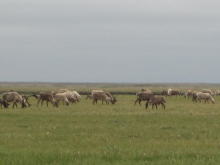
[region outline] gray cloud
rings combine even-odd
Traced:
[[[144,1],[140,0],[134,1],[82,1],[11,1],[0,1],[0,18],[1,22],[0,29],[0,46],[1,58],[4,61],[0,66],[0,81],[43,81],[66,82],[205,82],[218,83],[217,75],[219,68],[218,62],[220,58],[219,54],[220,32],[219,28],[220,22],[219,8],[220,2],[216,1],[192,1],[185,0],[180,2],[174,1]]]

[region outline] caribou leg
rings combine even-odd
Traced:
[[[38,106],[38,105],[41,99],[39,98],[37,104],[37,108]],[[42,106],[42,101],[41,104]]]
[[[12,107],[13,109],[16,102],[13,102],[13,105]]]
[[[135,106],[137,102],[138,102],[141,107],[141,100],[139,99],[137,99],[134,104],[134,106]]]
[[[29,108],[31,105],[26,99],[26,104],[27,102]]]
[[[134,104],[135,107],[137,101],[139,100],[137,99]]]
[[[93,101],[93,106],[95,102],[95,98]]]
[[[149,104],[149,100],[148,99],[145,105],[146,110],[147,109]]]
[[[139,100],[139,104],[141,107],[141,100]]]
[[[162,108],[166,109],[165,108],[165,104],[164,103],[160,103],[162,104]]]

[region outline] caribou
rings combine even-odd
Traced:
[[[177,89],[170,89],[169,87],[167,94],[168,92],[168,96],[176,95],[177,98],[177,95],[181,95],[181,92]]]
[[[80,102],[78,101],[82,98],[81,97],[78,92],[74,91],[69,91],[64,93],[67,93],[72,94],[76,99],[78,102]]]
[[[148,107],[148,103],[150,99],[150,98],[154,97],[154,94],[153,93],[139,92],[140,93],[136,93],[137,98],[134,104],[135,106],[138,101],[140,106],[141,106],[141,101],[148,101],[146,103],[146,107]]]
[[[28,100],[30,97],[34,97],[34,98],[38,99],[38,96],[35,94],[30,95],[26,96],[26,95],[21,97],[24,99],[25,99],[25,103],[29,104],[28,105],[29,108],[31,105],[28,101]]]
[[[25,99],[21,98],[23,97],[21,96],[16,92],[5,92],[7,93],[3,93],[2,97],[3,101],[7,102],[5,103],[9,102],[13,102],[13,104],[12,108],[14,108],[15,105],[17,108],[17,102],[21,104],[22,108],[26,107],[25,103]]]
[[[97,103],[98,100],[106,101],[106,102],[108,105],[110,101],[112,104],[116,104],[114,103],[117,102],[116,98],[117,97],[112,95],[108,96],[109,95],[103,92],[97,92],[92,94],[93,98],[93,104]],[[103,102],[102,103],[103,105]]]
[[[157,106],[158,105],[162,104],[161,105],[163,106],[161,107],[165,109],[165,104],[164,103],[166,102],[163,96],[153,96],[155,97],[151,97],[148,103],[150,105],[152,105],[152,109],[153,109],[155,104],[156,108],[157,109],[158,109]],[[146,107],[147,109],[147,106]]]
[[[64,94],[67,98],[69,102],[76,103],[78,101],[79,102],[77,98],[72,94],[70,93],[64,93]]]
[[[59,93],[63,93],[62,94],[66,93],[70,94],[74,96],[79,103],[79,99],[81,99],[81,96],[79,95],[80,94],[75,91],[71,91],[67,89],[59,89],[58,91],[52,92],[54,91],[51,92],[53,95],[54,96]],[[75,102],[75,99],[72,99],[72,102]]]
[[[168,92],[164,90],[163,90],[160,95],[168,97],[166,96],[168,96]]]
[[[60,101],[64,102],[63,103],[63,105],[67,105],[68,106],[69,105],[69,101],[66,96],[66,93],[57,93],[54,97],[55,101],[58,103]]]
[[[216,90],[215,95],[216,93],[216,96],[220,95],[220,90]]]
[[[109,93],[107,93],[102,90],[92,90],[91,93],[91,95],[87,95],[87,100],[89,98],[94,99],[93,94],[95,93],[99,93],[100,92],[104,93],[109,97],[114,99],[112,95]],[[107,104],[110,102],[106,101],[106,105]],[[102,99],[102,105],[103,103],[104,99],[103,101]],[[97,104],[97,99],[96,102]]]
[[[143,92],[152,93],[151,90],[147,89],[142,89],[144,88],[140,89],[140,92]]]
[[[88,99],[94,99],[92,95],[93,94],[86,95],[86,99],[85,97],[86,101]]]
[[[41,93],[40,91],[39,96],[37,104],[37,108],[39,103],[41,100],[41,106],[43,103],[43,101],[46,101],[47,105],[48,108],[48,102],[51,102],[53,106],[59,107],[58,106],[58,105],[53,96],[52,93],[42,92]]]
[[[193,91],[192,94],[192,101],[197,102],[197,93],[199,93],[199,91]]]
[[[190,98],[188,97],[192,96],[193,92],[192,90],[187,90],[185,93],[184,98],[188,98],[186,97]]]
[[[197,95],[197,101],[198,99],[201,103],[201,99],[204,99],[206,104],[207,101],[209,104],[209,100],[211,100],[211,101],[214,105],[214,100],[211,95],[210,93],[206,93],[198,92]]]
[[[209,89],[202,89],[202,93],[209,93],[212,97],[213,95],[213,94],[211,90]]]
[[[102,90],[93,90],[91,91],[92,95],[94,93],[101,92],[105,92]]]

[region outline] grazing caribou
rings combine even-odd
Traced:
[[[69,102],[76,103],[78,101],[79,102],[75,95],[71,93],[67,92],[63,93],[67,98]]]
[[[88,98],[94,99],[93,94],[96,93],[100,92],[105,93],[108,97],[113,98],[113,95],[112,97],[110,93],[107,93],[102,90],[93,90],[91,91],[92,95],[87,95],[87,99]],[[107,104],[110,102],[106,101],[106,105]],[[102,99],[102,103],[103,105],[103,101]],[[97,101],[96,100],[96,102],[97,102]]]
[[[28,101],[28,100],[30,97],[34,97],[34,98],[38,99],[38,96],[35,94],[30,95],[26,96],[26,95],[21,97],[24,99],[25,99],[25,103],[29,104],[28,105],[29,108],[31,105]]]
[[[181,95],[181,92],[177,89],[170,89],[169,87],[167,94],[168,92],[168,96],[176,95],[177,98],[177,95]]]
[[[72,95],[76,98],[74,99],[71,99],[71,102],[75,102],[75,99],[79,102],[79,99],[81,99],[81,96],[79,95],[80,94],[75,91],[71,91],[67,89],[59,89],[58,91],[52,92],[51,92],[53,95],[54,96],[59,93],[63,93],[61,94],[67,93]]]
[[[205,101],[206,104],[206,100],[209,104],[209,99],[214,105],[214,100],[211,95],[210,93],[206,93],[198,92],[197,95],[197,101],[198,99],[201,103],[201,99],[204,99]]]
[[[63,105],[67,105],[68,106],[69,104],[69,100],[67,98],[65,93],[57,93],[54,97],[55,101],[58,103],[60,101],[64,102],[63,103]]]
[[[209,89],[202,89],[202,93],[209,93],[212,97],[213,95],[213,94],[211,90]]]
[[[3,101],[8,102],[13,102],[13,104],[12,108],[14,108],[15,105],[17,108],[17,102],[21,104],[22,108],[26,107],[25,103],[25,99],[21,98],[23,97],[21,96],[16,92],[5,92],[7,93],[3,93],[2,97]]]
[[[58,106],[58,105],[53,96],[51,93],[44,92],[40,92],[39,95],[38,101],[37,104],[37,108],[39,103],[41,100],[41,106],[43,103],[43,101],[46,101],[47,105],[48,108],[48,102],[51,102],[53,106],[59,107]]]
[[[116,101],[117,103],[116,96],[112,96],[107,94],[103,92],[97,92],[92,94],[93,96],[93,104],[96,103],[96,105],[98,100],[106,101],[106,102],[108,105],[110,101],[112,104],[115,104]],[[103,105],[103,102],[102,103]]]
[[[192,90],[187,90],[185,93],[184,98],[190,98],[188,97],[192,96],[193,92]]]
[[[70,93],[71,94],[75,97],[78,102],[80,102],[78,101],[82,98],[81,97],[78,92],[74,91],[70,91],[65,93]]]
[[[164,103],[166,102],[163,96],[155,96],[151,98],[150,99],[148,103],[150,105],[152,105],[152,109],[153,109],[155,104],[156,108],[157,109],[158,109],[157,106],[158,105],[162,104],[161,105],[163,106],[161,107],[165,109],[165,104]],[[147,109],[147,106],[146,107]]]

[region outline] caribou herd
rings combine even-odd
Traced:
[[[48,108],[48,103],[51,103],[53,107],[58,107],[60,101],[64,106],[68,106],[71,103],[78,103],[81,98],[80,94],[79,93],[75,91],[71,91],[67,89],[61,89],[57,91],[45,92],[40,92],[39,94],[25,95],[21,96],[19,93],[12,90],[6,92],[2,94],[2,99],[0,99],[0,101],[1,107],[8,108],[11,102],[12,104],[12,108],[17,107],[17,103],[19,103],[20,104],[22,108],[30,107],[31,105],[28,101],[29,97],[33,97],[37,99],[37,103],[36,105],[38,108],[39,102],[42,107],[44,101],[46,101],[46,104]],[[192,101],[195,102],[199,101],[204,100],[205,103],[210,101],[214,104],[215,102],[213,98],[213,96],[218,95],[220,95],[220,91],[218,90],[214,93],[209,89],[203,89],[200,91],[187,90],[186,92],[181,92],[181,91],[177,89],[173,89],[169,88],[168,90],[164,90],[158,95],[156,95],[148,89],[140,89],[140,92],[136,93],[136,100],[134,101],[134,105],[136,105],[137,101],[141,106],[141,101],[146,101],[145,106],[146,110],[150,104],[151,105],[153,110],[154,106],[158,109],[157,105],[162,105],[162,109],[165,109],[165,104],[166,102],[165,97],[179,96],[183,96],[184,98],[188,98],[192,97]],[[110,103],[114,105],[117,101],[116,96],[108,92],[104,92],[103,90],[92,90],[90,94],[86,95],[86,99],[92,99],[93,101],[92,100],[93,105],[97,104],[98,100],[102,101],[102,105],[104,101],[106,105]]]

